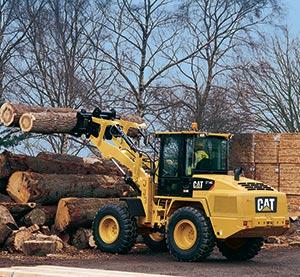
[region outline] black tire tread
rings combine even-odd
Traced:
[[[217,246],[219,250],[222,254],[225,257],[229,260],[234,261],[245,261],[251,259],[256,256],[261,249],[261,248],[263,244],[263,238],[245,238],[245,244],[238,249],[233,249],[228,246],[223,240],[218,240],[217,242]]]
[[[147,246],[150,249],[155,252],[164,252],[168,251],[167,245],[166,243],[166,239],[165,237],[162,241],[156,242],[158,241],[153,241],[149,235],[147,234],[145,235],[143,235],[143,241]]]
[[[200,246],[195,251],[194,256],[187,258],[182,256],[177,253],[171,245],[170,236],[168,232],[167,239],[167,244],[170,253],[176,260],[181,261],[192,262],[205,260],[210,255],[214,248],[215,244],[215,236],[209,219],[207,218],[202,210],[189,206],[180,208],[174,212],[170,220],[170,221],[177,216],[182,213],[190,213],[200,224],[201,229],[198,232],[198,236],[201,231],[202,242]]]
[[[134,245],[136,241],[137,235],[137,226],[135,218],[130,216],[127,206],[121,205],[109,204],[102,207],[97,213],[93,222],[93,235],[97,246],[101,251],[106,252],[122,254],[128,253]],[[112,248],[107,248],[104,243],[99,236],[98,228],[101,218],[105,215],[109,215],[109,212],[112,210],[119,214],[122,222],[120,228],[122,228],[120,236],[116,245]]]

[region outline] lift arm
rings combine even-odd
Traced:
[[[151,175],[145,171],[146,167],[151,168],[149,157],[135,145],[131,138],[127,135],[130,128],[133,128],[139,130],[145,129],[145,124],[140,124],[126,120],[117,117],[114,109],[109,112],[103,112],[97,108],[91,113],[84,111],[78,112],[77,117],[77,124],[70,134],[77,136],[85,135],[98,149],[105,158],[119,163],[124,166],[133,174],[130,176],[125,175],[125,181],[139,193],[145,212],[145,223],[151,221],[151,215],[153,196],[153,186],[151,186]]]

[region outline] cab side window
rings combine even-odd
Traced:
[[[191,176],[192,174],[192,168],[193,170],[195,166],[194,162],[195,163],[194,145],[194,138],[188,138],[186,142],[186,158],[185,175],[187,176]]]
[[[179,147],[179,139],[175,137],[176,136],[173,136],[165,138],[164,143],[163,154],[162,152],[163,158],[163,162],[161,176],[164,177],[177,177],[178,175],[178,167]]]

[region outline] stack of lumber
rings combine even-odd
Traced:
[[[245,169],[245,174],[247,177],[262,181],[287,194],[289,205],[289,210],[291,215],[300,215],[300,133],[273,133],[259,134],[255,134],[245,134],[235,135],[232,142],[230,160],[231,168],[235,168],[241,166]]]
[[[29,255],[33,254],[40,255],[52,253],[61,250],[64,243],[70,243],[79,248],[94,247],[90,228],[95,215],[104,204],[119,202],[118,198],[130,193],[130,187],[125,184],[118,170],[108,161],[92,158],[83,158],[62,154],[41,153],[36,156],[19,155],[4,151],[0,156],[0,181],[1,185],[0,202],[0,248],[7,249],[11,251],[19,251]],[[108,171],[110,175],[106,175]]]

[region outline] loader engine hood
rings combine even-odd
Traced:
[[[193,197],[199,199],[205,197],[209,207],[210,215],[210,219],[217,238],[224,239],[231,236],[238,237],[262,237],[272,235],[280,235],[286,231],[289,227],[289,220],[287,206],[287,201],[285,193],[280,192],[268,185],[261,182],[243,177],[238,181],[234,180],[234,176],[226,175],[204,174],[198,174],[193,176],[193,180],[206,180],[202,183],[213,183],[209,189],[202,188],[202,189],[193,188]]]
[[[248,191],[276,191],[276,189],[265,183],[251,179],[243,177],[242,178],[241,176],[239,181],[234,180],[234,176],[227,175],[213,174],[195,174],[197,175],[193,175],[193,180],[197,181],[205,180],[206,182],[211,181],[212,184],[211,189],[216,190],[227,190]],[[194,189],[197,183],[198,182],[194,182]]]

